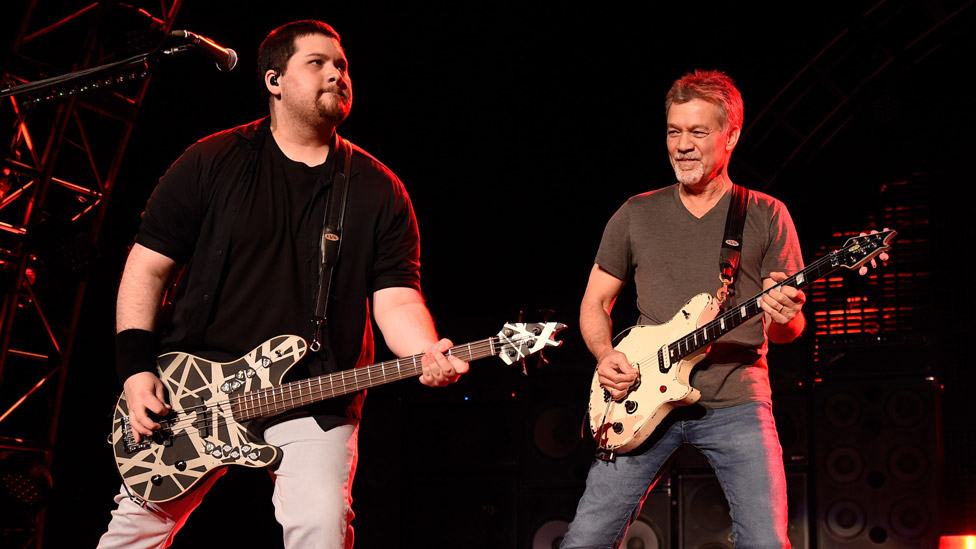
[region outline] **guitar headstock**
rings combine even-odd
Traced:
[[[499,347],[498,354],[502,361],[509,365],[513,364],[548,347],[558,347],[563,343],[554,339],[555,334],[564,329],[567,325],[556,322],[546,322],[544,323],[506,323],[503,328],[497,335]]]
[[[834,253],[839,265],[849,269],[857,269],[891,248],[890,243],[898,231],[887,229],[883,231],[848,238],[843,247]]]

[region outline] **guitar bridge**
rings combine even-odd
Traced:
[[[144,436],[140,442],[135,442],[134,433],[129,422],[128,417],[123,417],[122,421],[123,445],[127,453],[132,454],[150,448],[153,443],[165,446],[171,446],[173,442],[172,437],[172,432],[168,427],[168,423],[161,421],[162,427],[158,430],[153,432],[152,436],[146,437]]]
[[[147,438],[143,438],[141,442],[137,443],[135,441],[132,429],[127,416],[122,417],[122,435],[123,445],[126,452],[132,454],[148,448],[151,446],[151,440]]]

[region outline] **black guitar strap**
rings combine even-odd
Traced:
[[[343,220],[346,208],[348,185],[351,174],[351,163],[353,152],[351,144],[341,136],[337,136],[337,150],[341,152],[343,159],[343,170],[333,176],[333,184],[326,207],[322,234],[320,240],[320,256],[319,285],[312,322],[314,326],[314,336],[308,348],[315,353],[322,348],[324,328],[327,324],[328,304],[331,284],[340,249]]]
[[[731,202],[730,202],[722,244],[719,263],[721,287],[717,292],[717,296],[720,302],[724,303],[728,296],[735,296],[734,283],[740,261],[744,228],[749,192],[746,188],[733,183]]]

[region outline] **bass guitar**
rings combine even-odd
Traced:
[[[267,467],[276,463],[282,453],[280,449],[265,442],[247,427],[253,420],[272,417],[302,406],[418,375],[422,372],[421,354],[283,384],[281,379],[307,352],[307,344],[303,338],[293,335],[279,335],[268,340],[237,360],[221,363],[180,352],[163,354],[157,358],[158,373],[167,392],[172,411],[157,421],[162,426],[150,436],[135,442],[124,393],[119,399],[114,413],[112,433],[109,438],[119,473],[131,494],[151,503],[169,501],[182,495],[208,473],[225,466]],[[560,323],[506,323],[497,336],[453,347],[446,353],[467,362],[496,355],[510,365],[549,346],[559,346],[562,342],[553,339],[555,334],[567,326]]]

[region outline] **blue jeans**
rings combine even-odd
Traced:
[[[595,460],[590,469],[584,494],[579,503],[576,514],[560,547],[564,549],[595,548],[614,548],[620,543],[630,522],[639,512],[642,501],[665,462],[682,443],[690,443],[702,452],[713,468],[730,506],[732,522],[732,539],[737,548],[789,548],[790,543],[787,537],[788,520],[785,471],[771,406],[764,402],[750,402],[728,408],[708,409],[698,406],[672,411],[646,443],[631,453],[617,456],[613,462]]]

